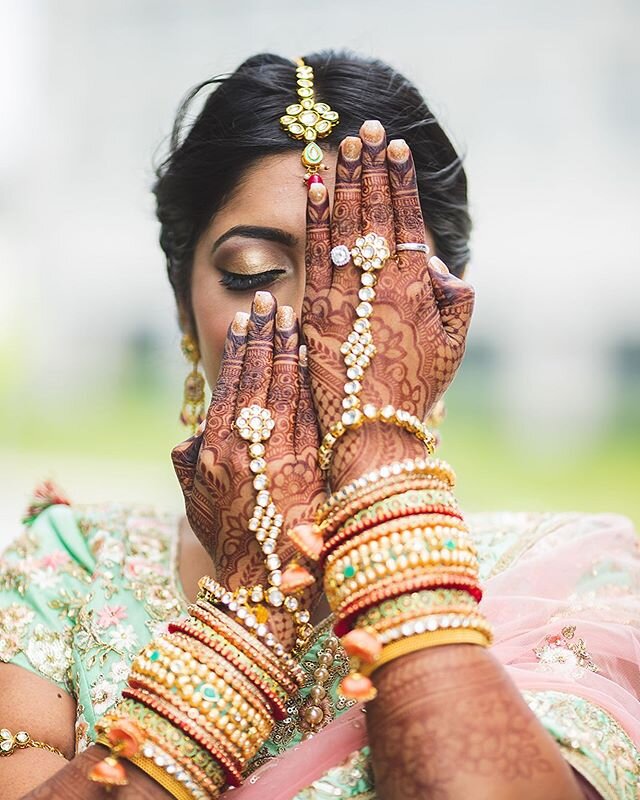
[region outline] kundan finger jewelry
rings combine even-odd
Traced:
[[[21,730],[13,734],[5,727],[0,730],[0,756],[8,756],[13,754],[16,750],[28,748],[32,748],[43,749],[62,757],[66,759],[63,753],[57,748],[47,743],[39,741],[33,738],[27,731]]]
[[[315,97],[313,68],[301,59],[297,59],[296,77],[298,102],[287,106],[285,115],[280,118],[280,124],[290,137],[307,142],[300,159],[306,170],[304,180],[307,184],[323,181],[317,173],[321,169],[329,169],[322,164],[324,156],[323,151],[317,143],[317,139],[327,137],[339,121],[339,115],[324,102],[316,102]]]
[[[329,470],[335,444],[347,430],[357,428],[366,422],[380,422],[396,425],[410,432],[423,442],[430,454],[434,452],[434,437],[425,425],[414,415],[390,405],[380,408],[368,403],[361,409],[362,380],[376,352],[370,320],[373,313],[373,302],[376,296],[377,273],[383,268],[391,254],[386,239],[373,231],[356,239],[355,245],[350,252],[354,265],[361,269],[361,286],[358,293],[359,303],[355,308],[356,317],[352,329],[340,349],[346,368],[347,381],[344,386],[345,395],[342,404],[344,410],[340,420],[331,425],[324,437],[319,449],[319,465],[325,472]]]

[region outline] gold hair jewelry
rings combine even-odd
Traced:
[[[180,420],[185,426],[190,427],[194,435],[197,428],[204,419],[205,395],[205,380],[198,368],[200,355],[197,343],[188,333],[182,337],[181,348],[186,359],[192,364],[192,368],[185,380],[183,404],[180,415]]]
[[[303,140],[307,143],[302,153],[301,160],[307,171],[304,178],[306,183],[322,169],[327,169],[322,163],[324,156],[323,151],[317,143],[317,139],[327,137],[339,121],[339,114],[332,110],[328,104],[315,101],[314,80],[313,68],[305,64],[302,59],[296,59],[297,66],[296,75],[298,102],[287,107],[286,112],[280,119],[280,124],[290,137],[299,140]]]
[[[60,756],[66,760],[66,756],[57,748],[44,742],[34,740],[28,732],[21,730],[14,735],[8,729],[4,728],[0,730],[0,756],[8,756],[13,754],[17,749],[34,748],[42,749],[53,753]]]

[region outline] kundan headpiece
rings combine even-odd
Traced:
[[[339,114],[323,102],[316,102],[315,97],[313,68],[305,64],[302,59],[297,59],[296,73],[298,102],[287,107],[285,115],[279,119],[284,130],[294,139],[303,140],[307,143],[300,158],[306,170],[304,180],[308,183],[322,180],[317,174],[322,167],[324,155],[316,139],[327,137],[339,121]]]

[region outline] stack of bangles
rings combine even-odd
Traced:
[[[351,659],[352,672],[341,682],[341,691],[344,696],[366,702],[376,695],[370,676],[377,668],[405,654],[438,645],[464,643],[488,646],[492,638],[490,627],[477,607],[482,595],[478,577],[478,560],[476,551],[452,491],[455,483],[454,473],[444,461],[429,457],[392,464],[361,477],[336,493],[318,510],[314,526],[293,528],[288,534],[305,556],[319,560],[324,567],[324,588],[336,620],[334,630]]]
[[[125,785],[128,781],[121,758],[133,763],[180,800],[204,800],[218,797],[227,787],[240,785],[245,767],[268,738],[276,722],[287,716],[286,704],[304,683],[304,672],[254,614],[236,608],[222,588],[211,579],[203,577],[198,601],[189,608],[189,618],[170,623],[169,632],[156,638],[141,650],[134,660],[121,701],[97,723],[98,742],[110,748],[111,754],[91,769],[90,779],[108,786]],[[232,617],[229,606],[237,612]]]

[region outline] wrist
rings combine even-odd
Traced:
[[[427,455],[425,446],[412,434],[400,428],[379,423],[372,423],[353,430],[348,430],[335,445],[334,454],[329,473],[329,481],[332,491],[337,491],[344,485],[370,471],[394,462],[423,457]]]

